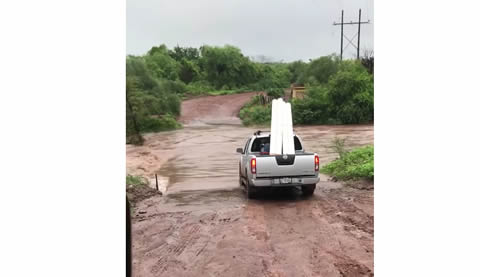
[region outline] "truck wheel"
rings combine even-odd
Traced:
[[[316,184],[313,184],[309,185],[305,185],[301,187],[303,195],[305,196],[309,196],[313,195],[314,191],[316,187]]]
[[[248,180],[247,179],[245,187],[246,193],[248,199],[254,199],[256,195],[256,189],[251,185],[250,185]]]
[[[242,178],[243,180],[241,173],[241,168],[239,168],[239,185],[242,186],[243,186],[243,183]]]

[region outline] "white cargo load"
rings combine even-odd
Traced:
[[[295,154],[294,142],[293,135],[293,128],[291,108],[291,103],[286,103],[280,98],[272,101],[271,129],[270,146],[270,155],[274,155]]]

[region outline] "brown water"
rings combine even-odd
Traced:
[[[146,145],[139,147],[127,146],[127,173],[145,175],[154,185],[154,175],[157,174],[164,189],[168,193],[190,190],[221,189],[229,189],[238,187],[238,165],[239,155],[235,152],[236,148],[244,146],[248,137],[258,129],[244,127],[238,124],[220,125],[198,122],[192,125],[187,125],[181,130],[146,135]],[[307,152],[318,152],[321,166],[339,156],[331,149],[332,141],[335,137],[347,138],[346,145],[347,149],[354,147],[373,144],[373,125],[340,125],[338,126],[310,126],[294,127],[295,131],[302,139]]]

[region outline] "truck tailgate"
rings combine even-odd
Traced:
[[[314,154],[296,154],[294,157],[293,163],[289,164],[282,161],[282,160],[286,160],[281,156],[256,156],[256,162],[257,178],[261,178],[291,176],[310,176],[315,175],[315,158]]]

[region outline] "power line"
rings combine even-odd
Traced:
[[[333,25],[340,25],[341,27],[341,37],[340,54],[340,58],[342,61],[344,48],[343,47],[343,38],[345,37],[352,46],[357,49],[357,59],[361,58],[360,57],[359,52],[360,54],[360,38],[361,24],[369,24],[370,20],[361,22],[361,9],[359,9],[359,17],[358,22],[351,22],[353,21],[348,22],[344,22],[343,17],[344,13],[343,9],[342,11],[341,22],[339,23],[334,22]],[[346,25],[358,25],[358,30],[356,35],[350,39],[343,34],[343,26]],[[355,37],[357,35],[358,39],[357,45],[354,45],[352,41]],[[348,44],[345,48],[345,50],[348,46]]]

